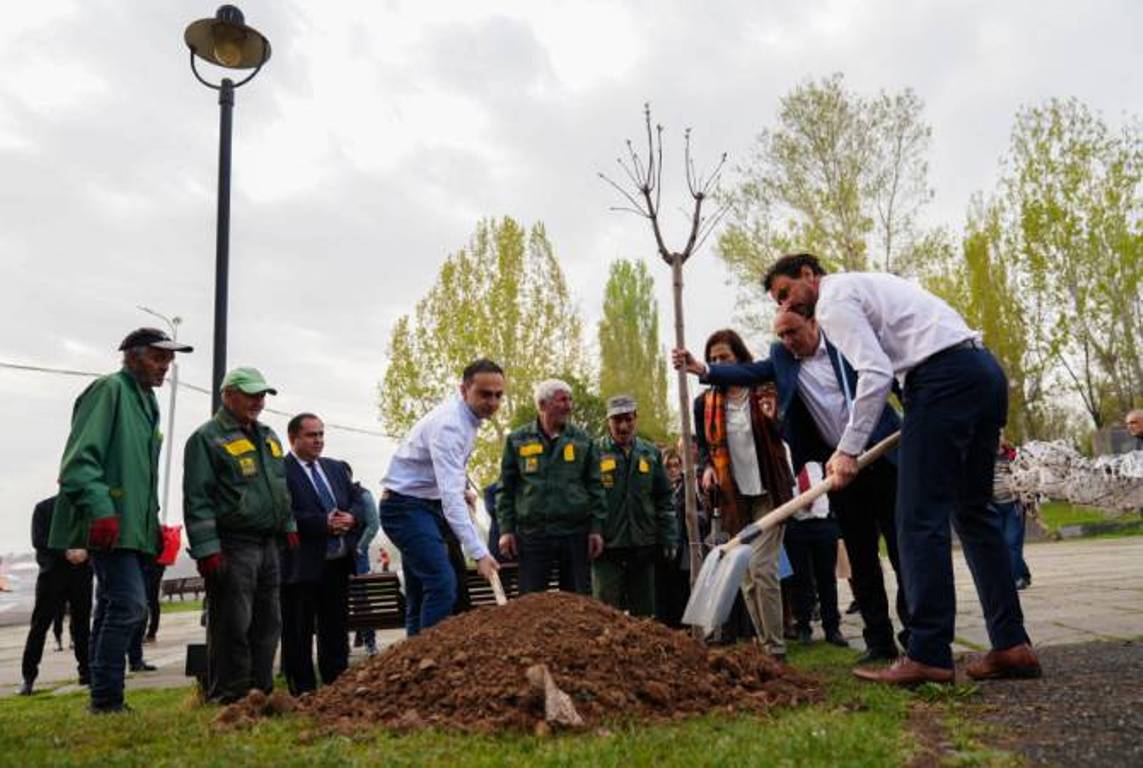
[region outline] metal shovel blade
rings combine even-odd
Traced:
[[[705,559],[694,584],[682,618],[682,623],[701,627],[708,635],[727,621],[751,557],[751,546],[744,544],[736,544],[725,548],[719,547],[711,551]]]

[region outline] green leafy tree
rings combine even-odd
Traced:
[[[608,280],[604,290],[603,315],[598,327],[600,357],[599,392],[605,398],[620,394],[631,394],[638,404],[640,434],[660,444],[673,439],[673,416],[668,406],[667,367],[663,350],[660,345],[658,304],[654,297],[654,281],[645,263],[618,260],[612,263]]]
[[[861,271],[874,266],[897,272],[911,272],[928,252],[917,248],[925,236],[916,226],[917,213],[931,199],[926,158],[932,131],[923,120],[923,103],[910,88],[895,94],[882,92],[870,100],[845,88],[842,74],[835,74],[820,81],[802,83],[781,99],[775,128],[765,130],[758,136],[751,160],[739,169],[739,183],[724,197],[730,208],[728,225],[719,237],[718,252],[743,287],[743,307],[759,298],[759,279],[776,256],[790,251],[811,251],[822,257],[829,268]],[[767,318],[751,315],[746,319],[756,326]]]
[[[534,384],[559,372],[583,377],[582,322],[542,223],[528,229],[508,217],[480,222],[468,246],[447,257],[433,286],[417,304],[412,317],[405,315],[396,322],[389,343],[389,362],[379,394],[380,417],[387,430],[396,437],[405,433],[420,417],[456,388],[464,365],[478,357],[488,357],[499,363],[506,372],[507,392],[500,412],[481,433],[469,466],[476,480],[483,484],[496,478],[504,436],[518,410],[531,405]]]
[[[1035,321],[1030,336],[1031,355],[1044,365],[1056,367],[1062,379],[1079,398],[1096,429],[1143,399],[1143,364],[1140,353],[1143,331],[1143,203],[1140,186],[1143,166],[1143,132],[1138,121],[1132,121],[1119,133],[1079,101],[1054,99],[1043,105],[1022,109],[1017,116],[1007,163],[1009,170],[1002,184],[1009,218],[1005,225],[1019,256],[1018,288],[1027,314]]]

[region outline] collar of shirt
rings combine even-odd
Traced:
[[[459,394],[456,396],[457,410],[461,412],[469,425],[478,429],[482,420],[467,404]]]

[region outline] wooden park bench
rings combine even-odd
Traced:
[[[193,595],[193,599],[198,599],[199,595],[205,592],[204,578],[198,576],[166,579],[161,583],[161,594],[171,600],[177,595],[182,601],[188,594]]]
[[[406,605],[396,573],[388,572],[351,576],[348,593],[350,629],[404,629]],[[472,607],[495,605],[495,599],[490,584],[473,569],[466,571],[466,584]],[[509,600],[519,596],[518,583],[518,565],[514,563],[502,563],[499,572],[502,583]],[[550,587],[554,588],[559,585],[554,579]]]

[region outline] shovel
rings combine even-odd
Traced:
[[[712,550],[706,557],[692,587],[692,591],[682,618],[682,623],[700,627],[708,634],[727,621],[752,553],[751,543],[765,531],[779,524],[832,489],[834,478],[828,477],[803,493],[773,510],[757,521],[745,527],[733,538]],[[901,433],[895,432],[862,454],[857,461],[859,471],[881,457],[898,442]]]
[[[498,573],[494,571],[489,580],[492,589],[496,604],[500,606],[506,605],[508,601],[505,591]],[[468,503],[466,498],[466,503],[468,506],[470,516],[475,526],[477,523],[475,503]],[[466,476],[467,487],[471,488],[475,491],[476,487],[471,478]]]

